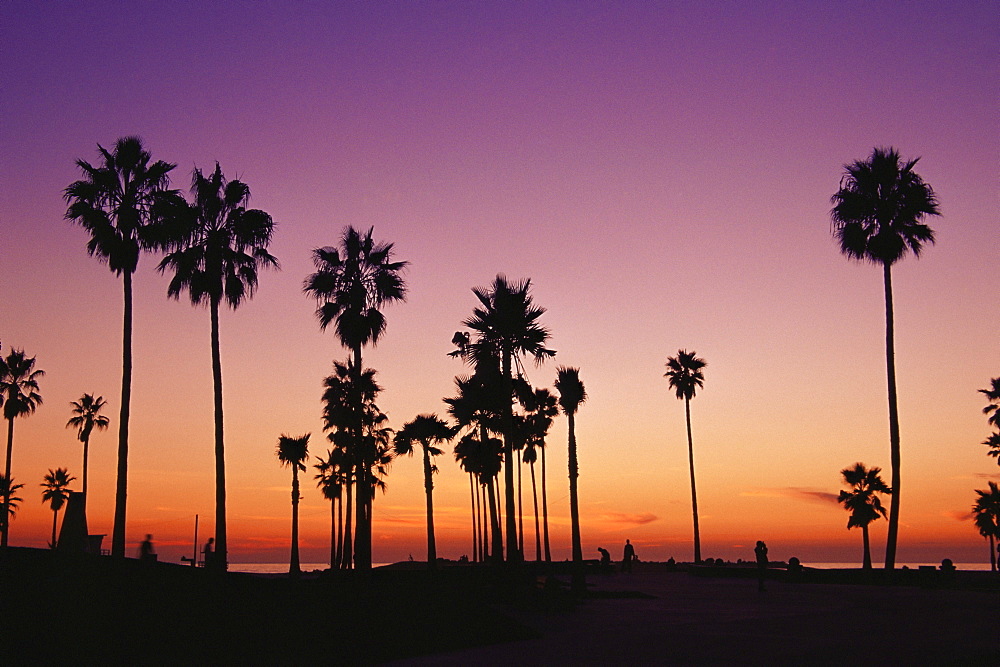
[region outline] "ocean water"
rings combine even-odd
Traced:
[[[279,574],[288,572],[289,564],[285,563],[230,563],[229,571],[262,574]],[[859,562],[847,562],[815,563],[805,562],[803,566],[825,569],[859,569],[861,565]],[[955,567],[959,570],[990,571],[990,563],[955,563]],[[302,563],[299,568],[304,572],[309,572],[315,570],[325,570],[329,568],[329,563]],[[939,567],[941,563],[897,563],[896,567],[901,569],[904,565],[912,569],[928,565]],[[388,563],[374,563],[373,568],[390,564]],[[873,568],[881,569],[881,563],[873,563]]]

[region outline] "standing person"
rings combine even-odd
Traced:
[[[203,567],[208,568],[212,567],[212,562],[214,555],[214,537],[210,537],[205,545],[203,549]]]
[[[140,560],[144,562],[152,562],[157,560],[155,550],[152,541],[152,535],[148,533],[140,545]]]
[[[634,548],[629,539],[627,539],[624,548],[622,568],[622,571],[631,573],[632,569],[632,561],[636,558]]]
[[[768,549],[766,545],[763,541],[758,540],[754,550],[757,566],[759,590],[761,593],[765,590],[764,585],[764,581],[766,570],[768,566]]]

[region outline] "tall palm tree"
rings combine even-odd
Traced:
[[[65,503],[69,496],[68,485],[77,478],[68,474],[68,470],[64,468],[57,468],[48,472],[43,478],[43,491],[42,495],[43,503],[48,502],[53,512],[52,537],[49,548],[55,549],[57,544],[56,535],[57,519],[58,513]]]
[[[292,481],[291,494],[292,518],[290,564],[289,574],[294,577],[298,576],[301,572],[299,559],[298,538],[298,507],[300,498],[298,472],[307,470],[304,462],[308,459],[308,442],[311,434],[307,434],[297,437],[293,437],[283,434],[279,438],[276,450],[277,457],[282,467],[290,467],[292,471]]]
[[[892,496],[888,523],[885,569],[894,569],[899,519],[900,488],[900,438],[894,356],[894,329],[891,266],[911,252],[918,258],[925,244],[934,242],[934,231],[922,221],[928,216],[940,214],[935,193],[914,170],[918,159],[903,161],[895,149],[875,148],[868,160],[859,160],[847,165],[838,192],[832,196],[833,232],[843,254],[852,259],[879,265],[883,271],[886,325],[886,362],[888,391]]]
[[[436,470],[436,466],[432,465],[431,458],[444,452],[435,445],[450,441],[455,436],[455,430],[434,414],[420,414],[402,427],[396,434],[394,440],[394,450],[397,455],[412,455],[415,445],[420,445],[423,453],[423,466],[427,516],[427,561],[429,569],[436,569],[436,547],[433,517],[433,482],[432,475]]]
[[[391,303],[405,300],[406,288],[402,273],[408,263],[404,261],[392,261],[394,244],[375,242],[372,237],[373,227],[363,233],[350,226],[344,230],[339,247],[314,248],[313,257],[316,272],[306,278],[303,288],[306,294],[316,299],[318,305],[316,313],[323,331],[333,322],[339,342],[353,354],[352,368],[357,375],[362,373],[362,350],[365,345],[376,345],[386,329],[386,320],[381,309]],[[355,550],[359,567],[368,570],[371,566],[371,530],[364,517],[371,510],[359,503],[357,510],[357,531]],[[359,481],[366,484],[368,471],[362,468],[357,471]],[[362,427],[359,422],[354,427],[354,437],[360,440]]]
[[[981,535],[989,539],[991,571],[996,571],[998,567],[995,542],[1000,536],[1000,490],[996,482],[990,481],[988,491],[976,490],[978,497],[972,508],[975,524]]]
[[[171,221],[181,232],[179,247],[167,254],[157,267],[160,272],[173,271],[167,296],[177,299],[186,290],[193,305],[209,305],[211,324],[211,346],[214,398],[216,482],[216,551],[212,561],[216,568],[226,570],[228,562],[222,372],[219,337],[219,309],[223,301],[234,310],[253,295],[257,286],[259,268],[278,266],[278,262],[267,250],[275,227],[271,216],[264,211],[245,208],[250,196],[249,186],[238,180],[226,180],[218,163],[214,172],[206,177],[198,167],[194,169],[191,190],[193,202],[175,215]]]
[[[0,515],[0,528],[5,534],[11,521],[16,514],[19,504],[23,499],[15,495],[25,485],[21,484],[13,483],[13,478],[6,475],[0,475],[0,494],[4,499],[4,508]]]
[[[78,438],[84,445],[83,458],[83,474],[82,481],[84,508],[86,508],[88,485],[88,462],[89,442],[93,429],[106,430],[110,422],[109,418],[101,413],[106,404],[103,397],[84,393],[79,400],[71,402],[73,416],[69,420],[65,426],[76,428],[78,432]]]
[[[34,413],[37,406],[43,402],[39,392],[38,379],[44,376],[44,371],[35,368],[36,358],[26,356],[23,350],[11,349],[7,356],[0,359],[0,393],[3,397],[3,416],[8,421],[6,455],[4,473],[5,479],[12,480],[11,473],[12,453],[14,429],[14,419]],[[5,520],[0,538],[0,547],[6,547],[8,543],[9,522]],[[5,508],[0,516],[7,517],[10,509],[10,499],[6,494],[3,500]]]
[[[87,246],[88,253],[106,263],[114,274],[122,277],[124,294],[123,325],[123,365],[119,427],[116,497],[112,545],[112,555],[123,559],[125,555],[125,539],[129,430],[132,366],[132,276],[136,270],[141,251],[161,250],[171,240],[160,220],[163,215],[181,203],[177,191],[169,189],[169,173],[176,165],[161,161],[151,162],[151,156],[140,138],[132,136],[118,139],[110,152],[98,144],[101,161],[94,166],[82,159],[76,162],[84,177],[70,184],[64,191],[64,197],[69,205],[65,217],[81,225],[91,236]]]
[[[849,491],[840,490],[838,501],[851,513],[847,525],[848,529],[859,526],[862,530],[863,542],[863,569],[868,570],[872,569],[868,525],[880,516],[885,517],[886,511],[877,494],[893,494],[892,489],[880,478],[881,468],[875,467],[868,469],[860,461],[852,467],[841,470],[843,481],[851,487]]]
[[[987,422],[991,425],[1000,428],[1000,377],[991,379],[991,387],[988,389],[980,389],[979,392],[985,395],[990,402],[982,411],[984,415],[989,415]]]
[[[704,380],[703,369],[708,365],[705,361],[697,357],[695,351],[689,352],[680,349],[676,357],[669,357],[666,365],[668,370],[665,374],[670,388],[674,389],[676,397],[685,401],[685,410],[689,456],[689,469],[691,486],[694,540],[694,559],[696,564],[701,562],[699,521],[693,455],[693,445],[690,412],[690,401],[696,394],[697,389],[703,387]]]
[[[580,405],[586,401],[587,395],[584,385],[579,376],[579,369],[571,367],[558,367],[555,388],[559,394],[559,403],[568,420],[568,456],[572,546],[572,554],[574,565],[573,583],[575,589],[579,590],[583,587],[582,570],[583,560],[579,513],[578,484],[579,470],[575,429],[575,415]]]
[[[318,471],[314,477],[325,498],[331,501],[331,546],[330,565],[331,569],[339,568],[343,543],[343,490],[345,485],[344,472],[342,468],[344,458],[343,451],[338,449],[332,449],[327,452],[326,458],[317,457],[317,462],[313,467]]]
[[[513,283],[500,273],[490,286],[473,288],[473,292],[480,304],[462,324],[475,333],[477,339],[466,344],[466,358],[471,359],[477,368],[495,366],[501,373],[504,400],[502,404],[502,430],[504,441],[504,467],[507,561],[519,563],[522,559],[518,543],[514,486],[514,451],[513,396],[514,392],[513,367],[520,364],[520,358],[525,355],[532,355],[538,365],[556,353],[545,347],[550,335],[548,329],[537,322],[546,309],[534,304],[530,291],[531,279]]]

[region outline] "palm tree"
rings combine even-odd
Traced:
[[[362,349],[366,344],[376,345],[386,329],[386,320],[380,309],[393,302],[405,300],[406,288],[402,273],[408,263],[404,261],[392,261],[393,243],[377,243],[372,239],[373,227],[362,233],[350,226],[344,230],[339,247],[314,248],[313,257],[316,272],[306,278],[303,289],[309,295],[316,299],[318,305],[316,313],[323,331],[333,322],[338,339],[342,345],[353,353],[353,362],[350,367],[359,375],[362,371]],[[371,566],[371,530],[364,517],[371,509],[359,503],[357,510],[356,556],[359,567],[368,570]],[[362,468],[357,471],[359,481],[367,485],[367,470]],[[353,425],[355,438],[360,439],[362,427],[359,422]]]
[[[998,567],[995,540],[1000,538],[1000,490],[996,482],[989,481],[989,491],[977,490],[978,498],[972,508],[975,524],[981,535],[989,539],[991,570],[996,571]]]
[[[546,444],[545,440],[554,418],[558,413],[557,400],[548,389],[541,388],[535,390],[527,409],[531,426],[531,438],[532,448],[540,452],[542,497],[542,520],[545,561],[550,563],[551,557],[549,539],[547,503],[546,472]]]
[[[342,450],[332,449],[327,452],[327,458],[318,457],[317,462],[313,467],[318,471],[314,478],[324,497],[331,501],[331,546],[330,565],[331,569],[338,569],[341,561],[341,553],[343,545],[343,492],[345,481],[343,466],[344,454]]]
[[[151,162],[151,156],[139,137],[122,137],[110,152],[98,144],[101,161],[95,166],[81,159],[75,162],[83,173],[83,178],[69,185],[64,192],[64,197],[69,205],[65,217],[81,225],[92,236],[87,245],[89,254],[108,264],[110,270],[123,279],[124,297],[123,326],[123,364],[119,433],[115,512],[112,542],[112,555],[121,558],[125,557],[125,536],[128,458],[128,444],[132,367],[132,276],[136,270],[141,251],[161,250],[170,240],[160,222],[162,215],[180,202],[178,192],[169,189],[169,173],[176,165],[161,161]]]
[[[4,510],[0,515],[0,529],[6,534],[10,522],[16,514],[19,504],[23,499],[15,495],[24,485],[13,483],[13,478],[5,475],[0,475],[0,495],[4,500]]]
[[[990,403],[982,409],[983,414],[989,415],[988,419],[988,423],[996,427],[1000,428],[1000,377],[991,379],[991,388],[977,390],[986,396]]]
[[[693,456],[693,445],[690,412],[690,401],[696,394],[697,389],[703,387],[704,380],[703,369],[708,365],[704,360],[696,357],[696,352],[688,352],[680,349],[676,357],[669,357],[666,365],[668,369],[666,375],[670,388],[674,389],[676,397],[685,401],[685,409],[689,457],[689,466],[692,500],[694,543],[694,559],[696,564],[701,562],[699,522]]]
[[[518,544],[514,487],[514,443],[515,437],[513,421],[513,365],[520,365],[520,356],[532,355],[538,365],[556,353],[545,346],[549,338],[549,330],[537,322],[546,309],[534,304],[530,293],[531,279],[513,283],[500,273],[490,286],[473,288],[473,292],[480,303],[473,311],[473,316],[463,321],[463,325],[475,332],[477,340],[465,344],[460,355],[472,360],[478,370],[492,366],[500,371],[503,391],[502,412],[502,431],[504,439],[504,468],[507,560],[511,562],[519,562],[523,559]]]
[[[83,476],[82,480],[84,509],[86,507],[88,484],[88,462],[89,442],[91,434],[94,429],[105,430],[109,427],[109,418],[101,414],[101,410],[107,405],[102,397],[84,393],[79,401],[71,401],[73,415],[66,424],[67,428],[72,427],[78,429],[78,439],[84,444],[83,461]]]
[[[267,250],[275,227],[271,216],[264,211],[245,208],[250,195],[249,186],[238,180],[226,180],[218,163],[213,173],[206,177],[200,169],[194,168],[191,190],[194,202],[177,212],[172,221],[182,236],[179,247],[165,256],[157,268],[161,273],[171,269],[173,273],[168,289],[168,296],[176,299],[186,290],[193,305],[208,304],[210,311],[215,433],[216,487],[216,551],[211,563],[218,569],[225,570],[228,562],[223,401],[219,332],[219,309],[223,301],[234,310],[246,299],[252,298],[258,284],[258,270],[263,267],[278,267],[278,262]]]
[[[885,517],[887,512],[876,494],[893,494],[892,489],[886,485],[880,476],[881,468],[875,467],[868,469],[860,462],[851,467],[841,470],[843,481],[851,487],[850,491],[841,490],[837,500],[851,513],[847,525],[848,529],[859,526],[862,530],[863,542],[863,569],[868,570],[872,569],[868,525],[880,516]]]
[[[900,482],[900,437],[894,357],[894,326],[892,296],[891,267],[911,250],[918,258],[925,244],[934,242],[934,231],[921,221],[927,216],[940,214],[935,193],[913,169],[918,159],[903,162],[894,148],[875,148],[868,160],[858,160],[846,166],[838,192],[832,196],[833,232],[843,254],[852,259],[880,265],[883,271],[886,321],[886,361],[888,390],[892,497],[888,523],[885,568],[891,571],[894,567],[899,520]]]
[[[301,572],[300,568],[298,542],[298,507],[300,499],[298,473],[307,469],[304,463],[308,458],[308,442],[311,434],[307,434],[297,437],[293,437],[282,434],[279,438],[276,450],[277,457],[282,467],[291,467],[292,473],[291,501],[292,509],[291,549],[289,574],[294,577],[298,576]]]
[[[44,371],[35,368],[36,358],[26,356],[23,350],[12,349],[5,358],[0,358],[0,393],[3,397],[3,415],[8,422],[6,456],[4,473],[5,479],[12,480],[11,473],[14,422],[16,418],[26,416],[35,412],[37,406],[43,402],[39,392],[38,379],[45,375]],[[0,547],[6,547],[8,543],[9,521],[4,521],[3,529],[0,535]],[[4,495],[5,509],[0,516],[7,517],[10,510],[10,499]]]
[[[52,537],[49,548],[55,549],[57,544],[56,537],[56,531],[58,511],[62,508],[69,496],[68,485],[77,478],[69,475],[67,468],[58,468],[53,471],[52,469],[44,476],[42,486],[44,490],[42,494],[43,503],[48,502],[53,512]]]
[[[559,394],[559,403],[568,419],[568,455],[572,548],[572,554],[574,565],[573,585],[576,590],[582,590],[583,583],[582,566],[583,557],[580,526],[578,492],[578,481],[579,471],[575,430],[575,415],[580,405],[586,401],[587,395],[584,385],[579,377],[579,369],[571,367],[558,367],[555,388]]]
[[[423,464],[427,517],[427,541],[428,547],[427,560],[429,569],[435,569],[437,560],[433,516],[433,482],[432,475],[437,469],[431,462],[431,457],[439,455],[444,452],[435,445],[450,441],[455,436],[455,430],[434,414],[421,414],[406,424],[396,434],[394,440],[394,450],[397,455],[413,455],[414,445],[419,445],[423,452]]]

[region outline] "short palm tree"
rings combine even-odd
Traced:
[[[71,402],[73,416],[69,420],[66,425],[67,428],[76,428],[79,440],[83,443],[83,474],[82,481],[84,508],[86,508],[88,485],[88,458],[90,437],[94,429],[101,430],[106,430],[110,422],[109,418],[100,413],[107,404],[102,397],[84,393],[79,400]]]
[[[892,295],[891,266],[911,252],[918,257],[926,244],[934,242],[934,231],[922,221],[928,216],[940,214],[935,193],[914,170],[918,159],[903,161],[895,149],[875,148],[868,160],[859,160],[847,165],[838,192],[832,196],[833,232],[843,254],[852,259],[880,265],[883,272],[886,325],[886,360],[889,414],[891,477],[892,495],[887,533],[885,569],[894,569],[899,519],[900,483],[900,436],[894,356],[894,325]]]
[[[456,336],[453,342],[461,342],[465,351],[459,356],[464,356],[475,364],[477,372],[491,366],[500,371],[504,399],[502,407],[502,431],[504,439],[505,512],[507,559],[511,562],[519,562],[524,558],[519,549],[514,484],[514,432],[512,399],[514,394],[513,369],[523,355],[532,355],[538,365],[556,353],[545,347],[551,334],[538,320],[546,309],[536,305],[530,293],[531,279],[512,283],[503,274],[497,275],[491,286],[472,288],[480,305],[474,308],[472,316],[462,323],[476,334],[476,340],[468,343]]]
[[[353,354],[353,360],[349,367],[359,376],[362,372],[362,348],[368,344],[377,345],[386,328],[386,319],[381,310],[390,303],[405,301],[406,287],[402,274],[408,263],[404,261],[393,261],[394,244],[374,242],[372,227],[363,233],[350,226],[344,230],[339,247],[314,248],[313,259],[317,271],[306,278],[303,290],[318,301],[316,313],[322,331],[333,323],[339,342]],[[371,568],[371,527],[367,519],[371,511],[365,502],[357,506],[355,550],[358,566],[363,569]],[[367,487],[369,471],[361,467],[356,472],[359,483]],[[353,438],[361,440],[363,427],[359,422],[353,425]],[[357,414],[363,412],[358,405]]]
[[[977,390],[986,396],[990,403],[983,408],[983,414],[988,415],[988,423],[993,426],[1000,428],[1000,377],[991,379],[991,388]]]
[[[58,513],[69,497],[68,485],[77,478],[68,474],[68,470],[64,468],[57,468],[48,472],[43,478],[43,490],[42,495],[43,503],[48,502],[53,513],[52,536],[49,548],[55,549],[57,544],[56,535],[57,519]]]
[[[695,351],[689,352],[680,349],[676,357],[669,357],[666,365],[668,369],[664,376],[668,378],[668,385],[675,390],[676,398],[685,400],[685,410],[689,456],[689,470],[691,487],[694,542],[694,559],[697,564],[701,562],[699,521],[693,455],[693,444],[690,411],[690,400],[695,397],[697,389],[702,388],[704,383],[704,376],[703,371],[707,364],[703,359],[697,357]]]
[[[996,541],[1000,536],[1000,490],[996,482],[990,481],[988,490],[975,490],[978,495],[976,502],[972,507],[974,522],[981,535],[987,538],[989,542],[991,570],[996,571],[998,567],[996,548]]]
[[[435,569],[437,559],[433,515],[433,480],[432,475],[436,468],[431,461],[431,457],[444,453],[437,445],[450,441],[455,436],[455,430],[435,414],[421,414],[403,426],[396,434],[393,441],[395,453],[399,455],[412,455],[415,445],[422,447],[423,457],[424,484],[426,499],[427,525],[427,561],[429,569]]]
[[[4,475],[0,475],[0,495],[4,500],[4,511],[0,512],[0,528],[6,533],[10,521],[15,516],[20,503],[23,499],[15,495],[24,485],[22,484],[13,483],[13,478]]]
[[[160,221],[163,213],[182,203],[177,192],[169,189],[169,173],[177,166],[160,160],[153,162],[140,137],[119,138],[110,152],[98,144],[101,161],[95,165],[79,159],[76,163],[84,177],[65,188],[64,197],[69,205],[65,217],[81,225],[91,236],[87,246],[88,253],[107,264],[114,275],[122,277],[124,294],[123,329],[123,365],[120,412],[115,512],[112,540],[112,555],[121,558],[125,557],[128,445],[132,368],[132,278],[142,252],[163,249],[170,239]]]
[[[38,405],[42,403],[38,382],[45,372],[35,368],[36,358],[26,356],[23,350],[12,349],[6,357],[0,358],[0,393],[3,397],[3,416],[8,421],[6,455],[4,474],[6,479],[12,479],[11,474],[12,453],[14,429],[14,419],[34,413]],[[0,547],[6,547],[8,543],[9,521],[4,521],[3,529],[0,535]],[[4,504],[9,505],[10,500],[5,496]],[[7,511],[3,511],[2,517],[7,517]]]
[[[191,190],[194,202],[177,210],[171,221],[181,239],[177,248],[165,256],[158,266],[160,272],[173,271],[167,295],[176,299],[186,290],[193,305],[209,305],[211,324],[211,345],[214,400],[216,483],[216,551],[211,563],[219,569],[227,569],[228,556],[222,375],[219,335],[219,309],[223,301],[234,310],[254,295],[258,282],[258,269],[265,267],[278,267],[277,261],[267,250],[274,228],[271,216],[264,211],[245,208],[250,196],[249,186],[238,180],[226,180],[218,163],[214,172],[206,177],[199,168],[194,170]]]
[[[847,528],[859,527],[862,529],[863,543],[863,568],[869,571],[872,567],[868,526],[880,516],[885,517],[886,511],[877,494],[892,494],[892,489],[880,478],[881,468],[875,467],[868,469],[860,462],[851,467],[841,470],[843,481],[851,487],[849,491],[840,490],[838,500],[850,514]]]
[[[586,401],[587,395],[584,385],[579,376],[579,369],[571,367],[558,367],[555,388],[559,394],[559,403],[568,419],[568,457],[572,547],[572,554],[574,565],[573,583],[575,589],[580,590],[583,585],[582,568],[583,559],[579,512],[578,483],[579,470],[575,429],[575,415],[580,405]]]
[[[299,559],[298,538],[298,507],[300,498],[298,472],[307,470],[304,462],[308,459],[308,442],[311,434],[307,434],[297,437],[293,437],[282,434],[279,438],[276,450],[277,457],[282,467],[290,467],[292,471],[292,480],[291,495],[292,517],[290,565],[289,574],[297,577],[301,572]]]
[[[326,458],[317,457],[317,462],[313,467],[318,471],[314,478],[324,497],[331,501],[331,544],[330,565],[331,569],[337,569],[341,561],[341,554],[343,542],[343,491],[345,484],[343,467],[344,451],[339,449],[332,449],[327,452]]]

